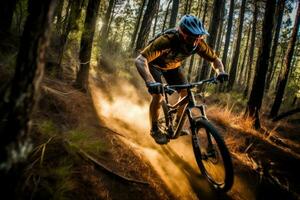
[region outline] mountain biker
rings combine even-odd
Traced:
[[[142,50],[136,59],[135,63],[139,73],[144,80],[148,89],[148,91],[152,96],[152,100],[150,104],[150,121],[151,127],[150,134],[158,144],[166,144],[169,140],[166,134],[159,129],[157,120],[158,120],[160,102],[162,99],[162,81],[161,76],[163,76],[168,84],[172,85],[177,84],[183,84],[187,83],[187,80],[180,68],[181,63],[183,60],[196,53],[213,64],[213,68],[217,75],[217,79],[221,81],[228,81],[228,75],[224,70],[223,64],[214,51],[205,43],[204,39],[205,35],[209,35],[202,23],[199,19],[192,15],[184,15],[181,19],[177,28],[170,32],[163,34],[156,38]],[[178,90],[179,95],[183,97],[187,94],[186,90]],[[178,113],[177,116],[181,116]]]

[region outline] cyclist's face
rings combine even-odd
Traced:
[[[183,39],[185,43],[189,46],[197,46],[202,39],[204,39],[204,35],[194,36],[189,35],[185,33],[179,28],[179,32]]]

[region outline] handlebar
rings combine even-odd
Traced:
[[[206,83],[212,83],[216,84],[218,82],[216,78],[217,77],[213,77],[213,78],[208,79],[197,82],[185,84],[179,85],[165,85],[163,86],[165,91],[168,93],[172,93],[175,92],[176,89],[184,89],[193,88],[197,86],[202,85]]]

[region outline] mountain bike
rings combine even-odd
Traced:
[[[163,89],[162,94],[164,98],[161,102],[158,121],[159,125],[159,128],[167,134],[168,138],[175,139],[181,135],[183,126],[185,124],[186,118],[188,118],[189,124],[190,134],[192,138],[192,142],[193,150],[197,164],[201,172],[213,186],[217,190],[225,192],[231,189],[233,182],[233,177],[234,175],[232,162],[230,154],[223,139],[216,128],[214,126],[207,118],[205,110],[206,105],[203,103],[199,105],[196,104],[194,93],[192,89],[198,86],[209,83],[217,83],[216,77],[211,79],[203,80],[198,82],[181,85],[163,85]],[[187,89],[187,95],[174,104],[170,104],[168,96],[177,89]],[[179,122],[177,124],[175,120],[178,110],[180,107],[184,108],[179,118]]]

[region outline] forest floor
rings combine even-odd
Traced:
[[[186,135],[163,146],[157,145],[150,136],[148,132],[148,99],[141,100],[133,87],[127,83],[118,83],[108,86],[111,95],[107,95],[102,81],[92,76],[91,81],[91,93],[89,97],[78,91],[68,84],[52,78],[45,78],[42,87],[42,97],[34,117],[32,137],[36,145],[24,174],[25,183],[20,189],[20,193],[31,199],[44,199],[50,197],[56,199],[191,199],[300,199],[299,172],[300,165],[299,124],[279,123],[275,125],[266,121],[262,130],[255,131],[249,127],[250,122],[242,119],[240,115],[236,114],[230,109],[221,105],[217,98],[208,99],[210,103],[207,115],[222,133],[233,157],[235,176],[234,186],[226,195],[215,192],[200,174],[193,156],[190,138]]]
[[[208,106],[207,112],[209,118],[217,127],[225,139],[233,158],[235,173],[235,180],[233,188],[225,195],[219,194],[212,190],[199,174],[199,170],[195,161],[193,155],[190,137],[186,136],[181,137],[171,142],[164,146],[157,145],[149,135],[148,118],[148,109],[149,99],[140,100],[143,94],[139,94],[128,82],[121,80],[114,85],[110,85],[110,97],[107,96],[103,87],[106,82],[103,77],[99,80],[98,78],[92,90],[95,107],[104,123],[108,124],[110,128],[124,135],[121,139],[138,152],[148,161],[170,189],[180,199],[300,199],[300,186],[298,180],[300,176],[299,169],[300,165],[299,142],[300,136],[297,130],[300,130],[299,123],[289,123],[285,121],[274,124],[262,117],[262,129],[257,131],[252,128],[250,119],[243,119],[242,107],[236,98],[232,97],[228,94],[221,94],[217,96],[212,95],[206,99]]]
[[[95,199],[145,199],[142,197],[147,197],[147,199],[175,199],[173,195],[168,189],[163,182],[147,162],[141,160],[141,157],[130,147],[125,144],[119,139],[118,134],[107,127],[103,126],[93,106],[92,100],[86,95],[63,82],[53,79],[45,78],[42,85],[42,97],[40,101],[38,111],[35,113],[32,136],[36,146],[24,174],[25,183],[20,190],[21,197],[27,199]]]

